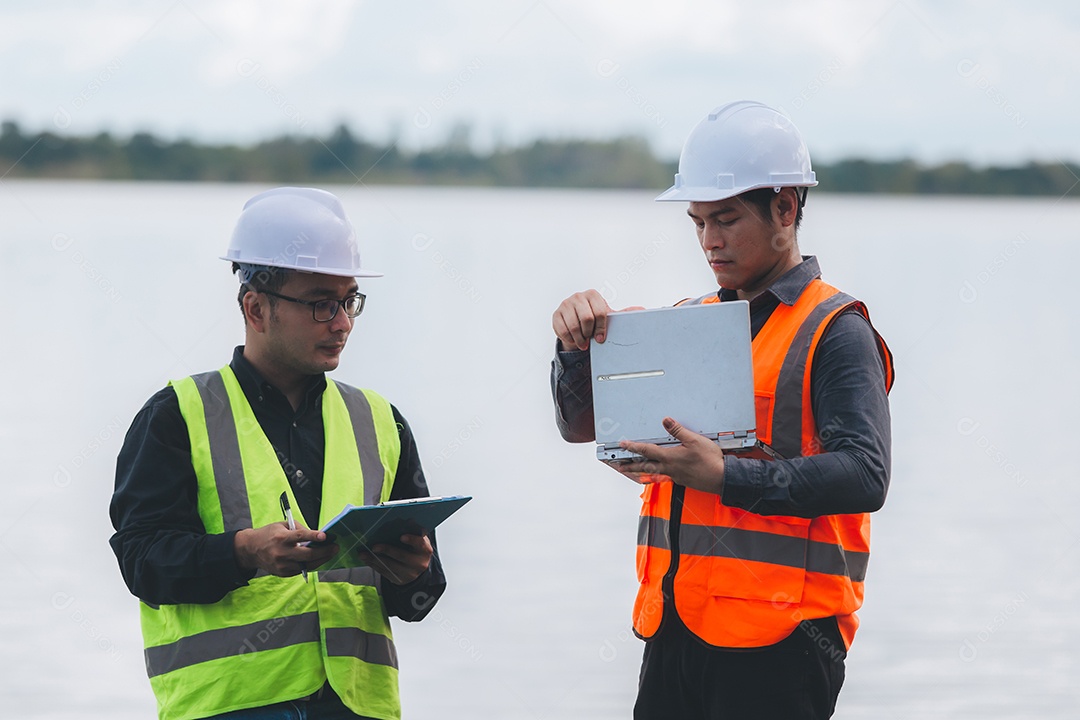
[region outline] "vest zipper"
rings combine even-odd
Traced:
[[[674,579],[679,566],[680,556],[679,531],[684,501],[685,488],[680,485],[673,483],[670,516],[668,525],[670,556],[669,566],[662,580],[662,591],[664,606],[663,618],[668,617],[669,611],[674,613]]]

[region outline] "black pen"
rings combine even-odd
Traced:
[[[280,503],[287,525],[290,530],[295,530],[296,526],[294,518],[292,514],[287,492],[283,491],[280,497]],[[301,562],[302,573],[305,583],[307,582],[307,576],[306,565]]]

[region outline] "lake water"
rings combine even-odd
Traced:
[[[615,306],[664,305],[715,287],[680,205],[651,203],[651,193],[623,192],[337,187],[359,231],[366,263],[387,276],[361,283],[369,301],[335,378],[380,390],[400,408],[415,429],[433,493],[474,495],[476,499],[439,531],[450,589],[424,623],[396,626],[406,718],[627,718],[633,703],[642,644],[630,632],[638,488],[594,460],[592,447],[564,444],[554,428],[548,385],[552,309],[572,291],[600,287]],[[1073,718],[1079,705],[1080,483],[1066,451],[1075,443],[1080,382],[1074,370],[1079,342],[1068,277],[1080,260],[1080,205],[1074,201],[830,196],[812,193],[800,239],[802,251],[819,255],[826,279],[864,300],[895,354],[893,481],[888,503],[876,517],[866,600],[836,718]],[[136,602],[126,591],[107,543],[115,456],[133,414],[166,380],[223,365],[243,338],[234,280],[220,256],[242,203],[262,186],[2,181],[0,190],[0,241],[4,410],[0,430],[4,462],[2,548],[7,590],[0,595],[3,705],[22,718],[147,718],[155,707],[144,672]]]

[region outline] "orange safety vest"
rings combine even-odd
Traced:
[[[717,647],[744,648],[768,646],[786,638],[803,620],[836,616],[843,640],[849,648],[859,622],[854,613],[861,606],[869,549],[869,513],[819,516],[815,518],[758,514],[722,504],[720,495],[679,487],[669,480],[645,486],[638,536],[637,571],[640,584],[633,615],[635,632],[646,640],[658,633],[665,610],[664,582],[672,561],[672,530],[678,531],[679,559],[670,590],[678,617],[699,639]],[[818,344],[835,318],[845,311],[857,311],[870,318],[863,304],[816,278],[806,287],[794,305],[780,304],[752,341],[757,437],[786,458],[821,453],[821,440],[812,411],[810,395],[813,360]],[[874,330],[884,366],[887,392],[894,378],[891,352]],[[672,505],[682,494],[681,512],[672,520]],[[776,482],[783,482],[783,465],[776,464]],[[720,302],[714,294],[694,302]]]

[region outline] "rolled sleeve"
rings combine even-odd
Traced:
[[[556,413],[556,424],[563,439],[569,442],[582,443],[595,441],[594,416],[592,399],[590,351],[563,351],[560,341],[556,341],[556,354],[551,366],[551,387]]]

